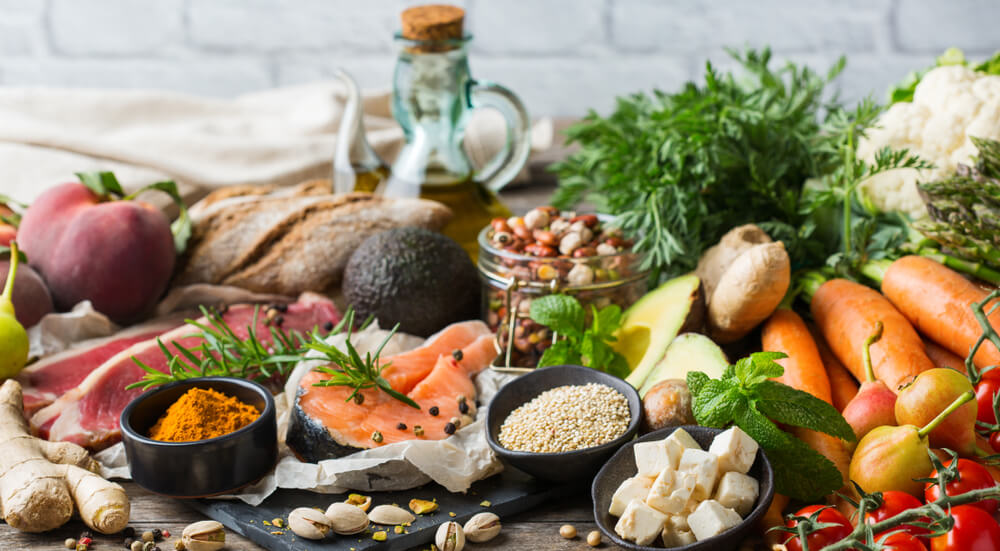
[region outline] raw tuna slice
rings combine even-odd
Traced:
[[[23,388],[24,412],[29,419],[33,413],[46,406],[80,383],[94,370],[117,353],[137,343],[148,340],[182,325],[185,315],[172,315],[126,329],[111,336],[82,342],[67,350],[47,357],[25,368],[18,376]]]
[[[100,449],[117,442],[120,437],[119,416],[129,402],[143,392],[139,389],[126,390],[125,386],[142,379],[145,373],[131,358],[136,357],[148,366],[165,371],[168,363],[154,338],[133,345],[112,357],[91,373],[78,386],[35,414],[31,419],[32,429],[42,436],[51,440],[68,441],[93,449]],[[283,313],[283,329],[305,332],[317,327],[323,327],[327,322],[336,323],[342,318],[332,301],[318,295],[305,293]],[[223,318],[240,338],[248,335],[248,326],[252,323],[255,307],[250,304],[229,307]],[[197,346],[196,328],[186,325],[162,335],[159,340],[172,349],[174,340],[185,347]],[[257,325],[257,335],[265,345],[270,341],[270,333],[266,325],[264,316],[260,314]]]
[[[375,389],[363,390],[364,399],[361,405],[348,398],[353,390],[346,387],[317,387],[313,384],[329,377],[325,374],[313,371],[303,377],[292,412],[286,442],[302,460],[314,462],[392,443],[415,439],[436,440],[447,438],[444,427],[453,417],[461,417],[458,398],[465,395],[469,415],[475,415],[476,390],[470,376],[485,368],[497,356],[493,336],[483,322],[464,322],[450,326],[432,337],[420,348],[384,359],[388,364],[382,374],[395,389],[405,393],[422,407],[418,410]],[[375,442],[371,437],[377,430],[382,436],[381,442]],[[422,427],[423,435],[419,437],[413,432],[416,426]],[[437,415],[430,415],[431,407],[438,407]]]

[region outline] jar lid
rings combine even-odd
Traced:
[[[416,6],[404,10],[401,15],[402,23],[402,35],[405,39],[417,41],[441,41],[458,40],[463,37],[464,10],[456,6],[440,4]]]

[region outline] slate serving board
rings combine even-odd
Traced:
[[[405,534],[395,534],[392,527],[371,526],[368,532],[353,536],[332,536],[320,541],[312,541],[297,537],[291,531],[262,524],[279,517],[286,521],[289,511],[299,507],[317,507],[325,510],[330,503],[345,500],[347,494],[320,494],[298,490],[278,490],[256,508],[239,501],[204,500],[186,500],[189,506],[270,551],[386,551],[403,550],[433,542],[436,529],[443,522],[453,520],[463,524],[475,514],[486,511],[494,513],[503,518],[532,508],[550,499],[578,493],[579,483],[555,485],[541,481],[508,466],[503,473],[474,484],[467,494],[454,494],[433,483],[414,489],[395,492],[357,492],[372,496],[373,506],[394,503],[406,509],[410,499],[416,498],[437,501],[439,508],[435,513],[418,517]],[[371,533],[384,528],[389,536],[386,542],[373,541]],[[485,500],[491,502],[488,507],[480,504]],[[271,531],[283,531],[282,535],[274,535]]]

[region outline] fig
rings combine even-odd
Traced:
[[[934,419],[937,413],[961,396],[968,392],[974,392],[973,387],[966,375],[949,368],[934,368],[919,374],[910,385],[903,388],[898,394],[894,410],[896,421],[900,424],[922,426]],[[976,401],[972,401],[963,405],[933,430],[929,434],[930,446],[937,448],[946,448],[954,450],[963,456],[971,456],[977,453],[976,435],[975,431],[978,408]]]

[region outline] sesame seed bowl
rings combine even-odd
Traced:
[[[592,477],[615,451],[636,435],[641,418],[641,401],[637,391],[622,379],[590,368],[572,365],[544,367],[522,376],[503,386],[490,403],[486,411],[487,439],[492,450],[505,462],[540,479],[561,482]]]

